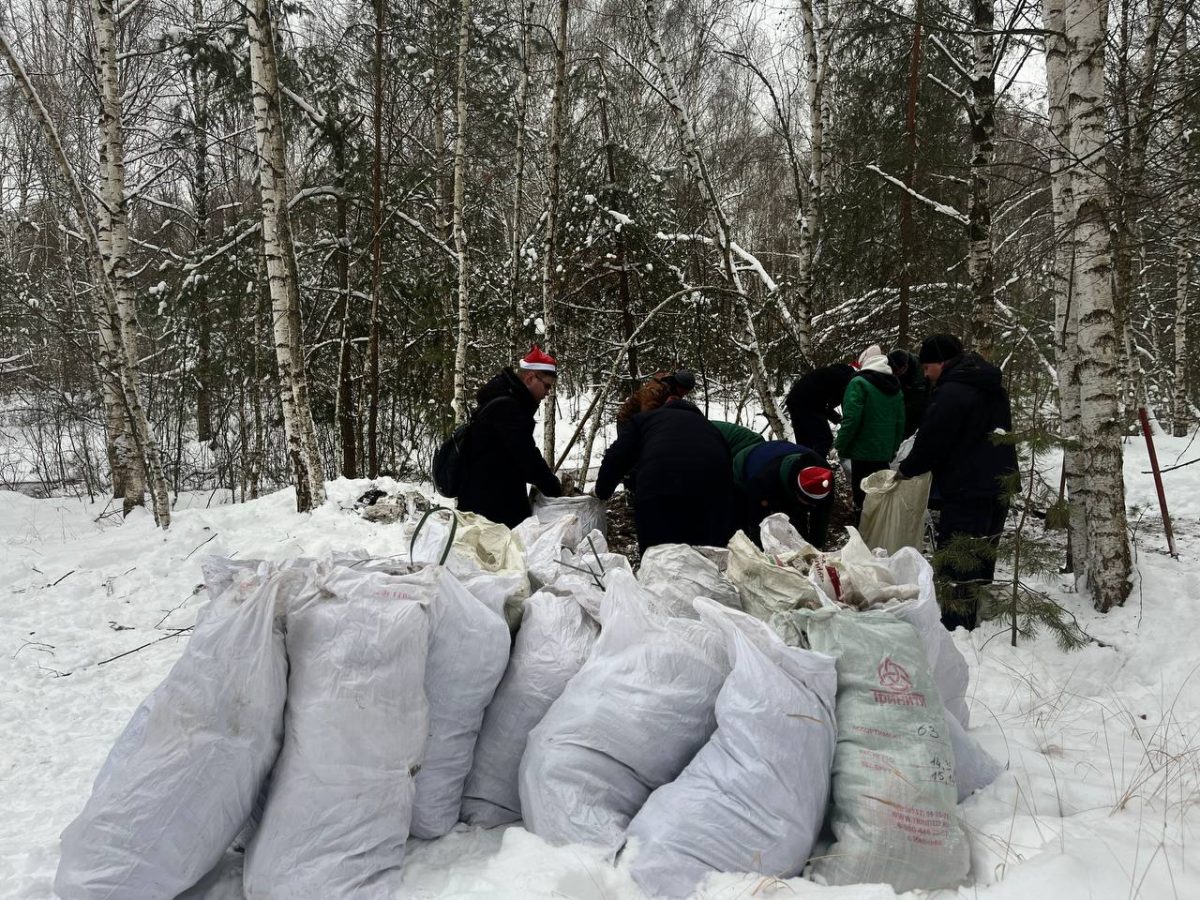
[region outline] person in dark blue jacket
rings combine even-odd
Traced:
[[[823,549],[828,537],[828,527],[834,499],[833,474],[823,458],[808,448],[788,441],[765,441],[744,448],[734,456],[734,478],[743,502],[741,528],[761,547],[759,528],[763,519],[775,513],[784,513],[803,538],[818,549]]]
[[[943,623],[952,630],[959,625],[974,629],[978,613],[973,587],[994,580],[995,554],[1008,512],[1008,480],[1018,469],[1015,445],[1003,439],[1012,429],[1011,405],[999,369],[974,352],[965,351],[958,337],[939,333],[925,339],[918,357],[927,378],[934,386],[910,455],[899,466],[900,477],[912,477],[932,471],[932,489],[940,498],[941,510],[937,533],[938,549],[945,549],[956,537],[984,538],[992,547],[941,563],[938,572],[955,583],[950,603],[943,602]]]
[[[734,531],[734,489],[730,454],[723,437],[693,403],[673,396],[660,408],[636,414],[618,430],[617,440],[607,449],[597,477],[595,492],[600,499],[609,499],[625,474],[636,468],[634,518],[640,551],[662,543],[725,546]]]

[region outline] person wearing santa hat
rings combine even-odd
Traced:
[[[789,441],[763,441],[740,449],[733,457],[734,478],[742,496],[741,527],[751,539],[760,544],[759,526],[767,516],[783,512],[803,538],[818,549],[822,549],[827,541],[828,527],[834,499],[833,473],[822,456],[807,447]]]
[[[535,414],[540,403],[549,394],[557,375],[557,361],[535,344],[516,369],[506,368],[481,387],[476,396],[477,410],[473,417],[462,460],[462,484],[457,497],[459,509],[480,514],[492,521],[514,527],[532,514],[526,485],[531,484],[546,496],[555,497],[562,495],[561,485],[534,442]]]

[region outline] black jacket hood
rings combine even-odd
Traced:
[[[1003,374],[1000,369],[973,352],[967,352],[947,363],[936,385],[955,383],[967,385],[991,395],[1004,395]]]

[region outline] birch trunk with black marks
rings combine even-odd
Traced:
[[[1112,281],[1112,238],[1107,200],[1109,196],[1104,172],[1106,95],[1105,74],[1107,0],[1068,0],[1064,8],[1068,78],[1068,146],[1073,156],[1071,234],[1074,263],[1073,291],[1078,308],[1079,335],[1080,442],[1090,486],[1086,496],[1088,543],[1083,575],[1096,608],[1104,613],[1127,598],[1130,588],[1130,552],[1126,524],[1118,393],[1120,383]]]
[[[209,90],[206,78],[202,78],[199,65],[192,65],[188,74],[193,105],[191,185],[195,219],[194,246],[198,254],[204,252],[208,239],[209,193],[208,148],[209,108]],[[197,439],[202,442],[212,441],[214,437],[212,420],[213,374],[211,360],[212,319],[206,278],[198,275],[193,281],[192,290],[194,294],[197,319],[196,401]],[[196,27],[206,20],[203,0],[192,0],[192,21]]]
[[[382,301],[382,181],[383,149],[382,145],[384,0],[374,0],[374,39],[372,57],[372,128],[373,132],[371,190],[372,245],[371,250],[371,296],[368,321],[368,335],[363,388],[360,394],[359,408],[365,410],[366,426],[365,447],[366,473],[369,478],[377,478],[380,466],[378,447],[380,327],[380,313]]]
[[[777,399],[773,393],[757,333],[751,301],[745,291],[733,257],[731,229],[719,196],[708,173],[693,124],[668,63],[658,32],[658,4],[653,0],[646,0],[643,7],[648,39],[652,49],[652,62],[659,74],[667,101],[672,111],[683,149],[685,162],[700,191],[714,231],[715,242],[721,254],[725,275],[734,291],[739,311],[744,321],[746,344],[745,349],[750,359],[752,382],[762,405],[763,414],[776,439],[788,439],[792,436],[783,416]]]
[[[286,146],[282,123],[274,31],[268,0],[251,0],[247,8],[247,21],[254,122],[261,201],[263,249],[270,295],[276,360],[287,447],[295,479],[298,512],[304,512],[322,504],[325,500],[323,471],[308,398],[297,278],[286,191]]]
[[[905,123],[906,166],[904,184],[907,189],[900,196],[899,224],[902,256],[898,300],[897,346],[906,347],[910,341],[912,275],[917,238],[913,212],[913,192],[915,188],[918,155],[917,122],[923,35],[924,0],[915,0],[913,35],[910,51]]]
[[[456,97],[456,129],[453,183],[452,218],[455,248],[457,253],[457,336],[454,360],[453,389],[453,407],[456,423],[465,423],[467,414],[466,383],[467,350],[470,336],[469,265],[464,217],[465,179],[465,153],[467,114],[468,109],[466,75],[470,40],[471,0],[461,0],[461,14],[457,58]]]
[[[1050,133],[1047,148],[1050,176],[1052,220],[1055,238],[1051,282],[1055,313],[1054,347],[1062,434],[1065,440],[1064,466],[1069,504],[1069,538],[1073,560],[1084,560],[1087,556],[1088,536],[1086,518],[1088,481],[1084,477],[1084,457],[1078,444],[1080,433],[1080,409],[1078,311],[1073,292],[1074,257],[1071,239],[1072,175],[1067,116],[1068,66],[1063,0],[1043,0],[1045,35],[1045,60]],[[1082,567],[1072,566],[1075,571],[1082,572]]]
[[[1193,113],[1199,105],[1188,93],[1193,64],[1189,54],[1186,16],[1181,16],[1176,33],[1177,48],[1176,73],[1180,87],[1175,93],[1176,106],[1172,121],[1175,140],[1180,148],[1182,183],[1192,185],[1191,189],[1176,191],[1174,199],[1176,283],[1175,290],[1173,417],[1173,434],[1178,437],[1187,436],[1192,425],[1189,385],[1189,362],[1190,352],[1189,329],[1189,288],[1195,244],[1190,228],[1189,209],[1195,201],[1195,179],[1198,169],[1194,164],[1200,145],[1200,135],[1195,132],[1189,109]]]

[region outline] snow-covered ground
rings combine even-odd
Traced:
[[[972,666],[972,732],[1008,769],[997,782],[959,806],[972,842],[972,882],[957,891],[963,898],[1200,898],[1200,659],[1195,636],[1200,628],[1200,581],[1192,562],[1200,552],[1200,464],[1167,473],[1166,484],[1179,535],[1180,560],[1167,556],[1144,446],[1140,439],[1128,443],[1125,470],[1129,505],[1143,510],[1136,532],[1138,582],[1126,607],[1100,617],[1080,596],[1053,589],[1100,645],[1065,654],[1047,636],[1012,649],[998,624],[955,636]],[[63,499],[35,500],[5,491],[0,498],[0,898],[49,898],[61,831],[83,806],[96,770],[137,704],[164,676],[188,639],[173,632],[191,625],[205,597],[198,560],[208,554],[277,559],[361,546],[380,556],[403,553],[398,526],[367,523],[349,508],[368,481],[331,482],[329,503],[312,515],[297,515],[287,490],[246,505],[209,505],[209,494],[183,496],[169,533],[157,532],[148,514],[98,518],[104,506]],[[405,872],[404,897],[617,898],[641,896],[629,877],[585,847],[552,848],[519,827],[489,832],[460,828],[435,842],[413,842]],[[718,877],[704,886],[702,897],[888,898],[895,895],[885,886],[823,887],[798,879],[780,883],[758,875]],[[1162,464],[1200,456],[1200,442],[1159,438]]]

